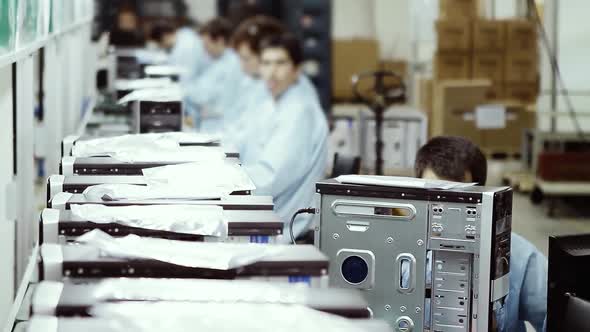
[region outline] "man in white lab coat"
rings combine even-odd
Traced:
[[[276,213],[287,223],[297,210],[313,206],[314,201],[315,183],[324,177],[327,153],[328,128],[326,119],[316,94],[310,92],[310,86],[299,70],[303,59],[301,45],[295,37],[289,34],[282,34],[267,39],[261,43],[261,54],[260,73],[271,96],[265,103],[261,104],[256,118],[247,138],[248,143],[245,149],[240,151],[243,166],[257,187],[256,194],[270,195],[274,197]],[[301,215],[296,220],[293,228],[295,237],[305,232],[311,221],[311,215]],[[284,235],[290,234],[286,223]]]
[[[180,77],[181,81],[193,79],[203,72],[211,60],[209,56],[205,51],[201,38],[193,28],[188,26],[175,29],[172,25],[163,22],[154,26],[151,33],[151,39],[155,41],[160,48],[169,51],[169,64],[172,65],[182,67],[186,72]]]
[[[195,118],[195,124],[201,131],[214,132],[222,130],[223,111],[231,106],[236,97],[242,75],[239,60],[236,54],[228,45],[232,30],[230,24],[226,19],[218,17],[209,21],[199,29],[204,48],[212,60],[199,76],[182,85],[185,98],[189,108],[193,110]]]
[[[248,128],[256,119],[260,104],[271,97],[269,92],[260,76],[260,45],[261,41],[271,36],[284,33],[285,29],[281,22],[271,17],[258,15],[245,20],[238,26],[232,36],[232,45],[239,57],[243,74],[234,104],[224,111],[224,130],[223,135],[224,143],[234,146],[239,149],[248,142],[243,138]]]

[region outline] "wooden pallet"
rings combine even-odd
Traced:
[[[510,186],[516,191],[524,193],[529,193],[533,190],[535,183],[535,178],[533,174],[527,171],[514,171],[505,173],[502,177],[504,184]]]

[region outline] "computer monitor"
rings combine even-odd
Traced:
[[[590,297],[590,285],[585,278],[590,274],[590,234],[583,235],[553,236],[549,238],[549,261],[548,284],[548,295],[547,331],[585,331],[589,330],[590,323],[587,318],[590,313],[590,305],[587,301]],[[568,324],[577,324],[575,326],[583,326],[578,324],[584,324],[586,329],[569,329],[564,326]],[[586,322],[577,319],[582,312],[586,313]]]

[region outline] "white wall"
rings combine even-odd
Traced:
[[[352,39],[356,38],[377,39],[380,45],[380,55],[382,59],[408,59],[411,54],[411,31],[410,14],[411,6],[414,1],[400,0],[338,0],[332,2],[333,9],[332,18],[332,31],[334,39]]]
[[[34,109],[35,105],[34,86],[38,83],[33,80],[33,56],[28,56],[17,63],[17,166],[16,182],[17,194],[14,202],[18,207],[16,228],[17,232],[17,280],[21,280],[37,234],[36,228],[37,224],[34,188],[35,168],[33,163],[34,149],[34,138],[32,134],[34,129]]]
[[[412,53],[411,51],[412,45],[411,38],[412,28],[411,5],[416,1],[398,0],[375,0],[375,16],[376,36],[380,43],[380,48],[381,58],[386,59],[409,59]]]
[[[332,34],[334,39],[352,39],[357,38],[374,39],[376,36],[375,13],[374,14],[376,0],[337,0],[332,2]]]
[[[189,17],[196,19],[198,22],[202,23],[216,16],[216,10],[217,10],[216,6],[217,0],[185,0],[188,7]]]
[[[15,239],[15,227],[14,220],[8,216],[8,196],[7,187],[12,182],[13,174],[12,124],[12,73],[11,66],[0,67],[0,116],[3,120],[0,123],[0,154],[2,157],[0,164],[0,272],[0,327],[4,325],[5,318],[9,311],[14,297]]]
[[[558,27],[558,62],[567,88],[572,94],[571,98],[575,111],[583,114],[578,118],[583,131],[590,131],[590,84],[587,74],[590,70],[590,44],[587,39],[590,34],[590,22],[585,15],[590,9],[590,2],[586,0],[571,0],[565,1],[545,0],[545,22],[550,23],[555,3],[559,4],[557,21]],[[542,89],[548,91],[550,87],[550,66],[544,51],[542,49]],[[557,128],[561,130],[570,131],[574,129],[573,122],[569,116],[560,116],[557,122]],[[550,97],[546,95],[539,100],[539,110],[546,113],[550,108]],[[544,115],[540,121],[540,127],[547,130],[550,126],[550,118]],[[567,108],[563,97],[559,97],[558,111],[567,113]],[[553,27],[548,26],[549,33]],[[579,94],[586,94],[585,97]]]

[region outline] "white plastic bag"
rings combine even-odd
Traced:
[[[200,140],[207,141],[216,137],[202,137],[181,133],[174,134],[168,133],[166,134],[148,134],[126,135],[108,138],[101,138],[77,142],[72,148],[72,156],[79,157],[110,156],[118,160],[125,162],[160,161],[178,162],[225,160],[225,153],[219,148],[196,146],[189,146],[181,147],[180,144],[184,140],[191,142]]]
[[[103,256],[121,258],[139,258],[152,259],[176,265],[197,268],[204,268],[220,270],[227,270],[249,265],[269,257],[280,254],[284,249],[286,245],[274,245],[247,243],[248,244],[228,243],[190,242],[153,238],[145,238],[134,235],[130,235],[123,237],[115,238],[99,230],[93,230],[75,239],[77,242],[87,244],[98,248]]]
[[[305,304],[307,299],[305,290],[308,286],[300,283],[292,284],[279,284],[260,281],[242,280],[187,279],[115,278],[103,279],[93,293],[95,299],[102,302],[111,301],[179,301],[217,303],[269,303],[292,304]]]
[[[178,85],[171,85],[166,87],[154,88],[148,88],[135,90],[121,98],[118,102],[118,104],[126,104],[130,102],[139,101],[152,101],[161,102],[178,101],[182,101],[182,91]]]
[[[176,200],[198,200],[219,199],[228,195],[227,193],[215,188],[211,188],[177,187],[165,184],[145,186],[140,185],[120,184],[101,184],[87,187],[82,194],[89,200],[96,201],[142,200],[165,199]]]
[[[221,161],[225,159],[225,153],[219,148],[195,146],[187,146],[187,147],[168,149],[140,148],[122,148],[110,155],[115,159],[124,162],[175,162],[180,163],[214,161]]]
[[[173,81],[167,77],[162,78],[153,78],[131,79],[117,79],[115,82],[115,90],[133,90],[153,88],[157,88],[166,87],[172,85]]]
[[[223,207],[217,206],[171,205],[154,206],[150,205],[144,206],[116,206],[112,207],[101,205],[88,204],[84,205],[72,205],[71,210],[74,217],[79,219],[97,223],[115,223],[127,226],[153,230],[159,230],[177,233],[190,234],[218,237],[226,237],[228,230],[227,222],[223,219]]]
[[[262,304],[250,304],[240,303],[236,304],[169,302],[128,302],[120,304],[106,303],[97,305],[90,310],[92,316],[99,317],[114,318],[126,322],[128,330],[141,331],[229,331],[256,332],[267,331],[286,332],[359,332],[366,331],[362,325],[357,325],[355,320],[348,319],[316,310],[300,305]]]
[[[210,162],[200,162],[179,164],[145,169],[142,171],[148,184],[153,186],[163,184],[179,188],[210,188],[214,191],[221,191],[228,194],[237,191],[247,191],[256,189],[254,184],[242,167],[236,164],[227,163],[223,161],[212,161]]]

